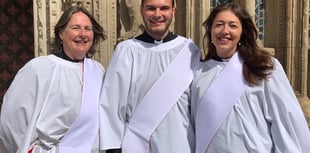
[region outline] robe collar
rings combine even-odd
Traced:
[[[213,58],[212,56],[212,59],[220,62],[227,62],[231,59],[229,58],[225,58],[227,59],[222,58],[217,55],[216,54]]]
[[[146,31],[144,31],[143,34],[140,35],[135,38],[136,39],[140,40],[144,42],[151,43],[162,43],[170,41],[176,38],[178,36],[176,35],[171,32],[169,32],[167,36],[162,40],[156,40],[146,33]]]
[[[65,60],[78,63],[79,62],[80,62],[84,61],[84,57],[82,60],[76,60],[72,59],[62,50],[63,51],[56,53],[52,53],[55,55],[58,57],[59,57]]]

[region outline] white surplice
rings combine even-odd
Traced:
[[[176,39],[163,43],[158,44],[148,43],[135,39],[126,40],[117,45],[116,49],[106,73],[103,85],[101,98],[102,116],[109,116],[108,118],[104,118],[100,124],[101,149],[105,149],[120,148],[122,141],[128,122],[131,118],[137,107],[140,103],[142,99],[154,83],[167,68],[170,63],[177,55],[184,45],[184,40],[188,41],[192,40],[179,36]],[[194,151],[194,134],[190,119],[189,89],[187,89],[179,99],[174,107],[170,111],[152,135],[150,141],[150,151],[153,153],[189,153]],[[193,57],[193,61],[197,61],[197,55],[199,58],[199,50],[197,50],[197,54]],[[193,41],[189,44],[193,45]]]
[[[263,81],[259,86],[251,87],[247,87],[237,102],[230,111],[228,115],[219,128],[208,147],[207,153],[272,153],[281,153],[285,152],[290,153],[306,153],[310,151],[310,133],[301,108],[291,87],[284,71],[280,63],[274,58],[274,71],[269,77],[268,81]],[[201,68],[197,73],[192,84],[192,107],[193,119],[196,118],[197,106],[210,84],[227,63],[228,62],[222,62],[211,59],[205,62],[201,63]],[[219,114],[225,112],[216,112]]]
[[[35,58],[29,62],[22,68],[19,71],[4,97],[4,99],[1,113],[0,132],[0,144],[4,145],[7,150],[2,149],[3,152],[8,153],[14,153],[18,150],[19,153],[25,153],[32,147],[31,144],[36,145],[36,148],[41,147],[40,152],[48,153],[57,152],[58,146],[59,143],[79,114],[81,103],[83,86],[83,64],[68,61],[52,55],[48,55]],[[92,61],[97,66],[97,70],[103,78],[104,73],[104,69],[101,64],[93,60]],[[97,136],[93,146],[92,153],[98,153],[99,140]]]

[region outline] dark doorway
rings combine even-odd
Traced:
[[[15,75],[20,68],[28,61],[34,57],[34,45],[33,22],[33,1],[25,0],[1,0],[0,3],[0,64],[0,107],[1,107],[4,95],[7,89],[11,83]]]

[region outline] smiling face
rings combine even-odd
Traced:
[[[88,16],[81,12],[80,12],[73,14],[72,17],[66,26],[66,28],[62,31],[59,34],[60,39],[62,40],[64,52],[71,58],[74,60],[79,60],[83,59],[86,55],[86,54],[91,47],[93,43],[94,34],[92,24]]]
[[[217,55],[222,58],[230,58],[236,52],[238,43],[240,40],[241,35],[242,31],[242,25],[239,19],[233,12],[229,10],[225,10],[217,14],[212,25],[211,32],[211,36],[212,44],[215,46]]]
[[[172,21],[175,12],[175,8],[172,5],[172,0],[145,0],[143,4],[140,8],[141,15],[142,15],[145,26],[146,32],[152,37],[157,40],[162,40],[169,32],[169,27]]]

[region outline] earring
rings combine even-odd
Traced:
[[[241,46],[241,42],[238,42],[238,46]]]

